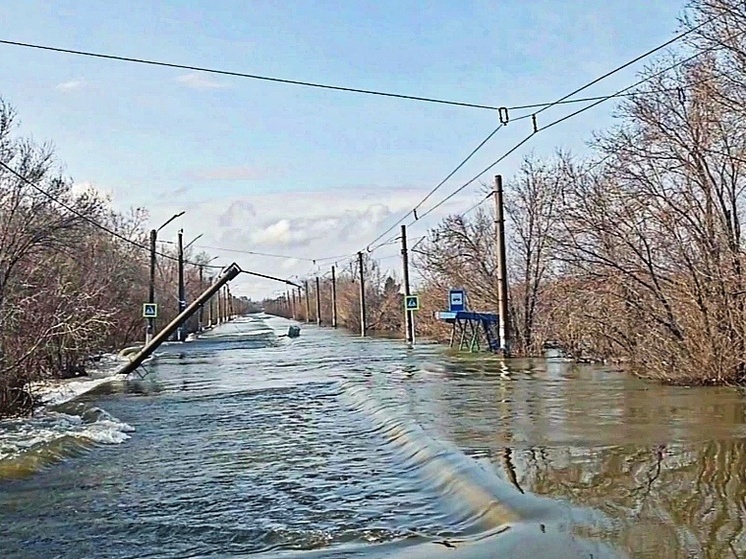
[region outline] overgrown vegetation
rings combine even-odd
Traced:
[[[33,406],[33,397],[26,391],[27,383],[77,374],[84,371],[87,359],[99,353],[116,349],[143,337],[142,303],[148,298],[149,253],[94,226],[100,224],[123,238],[142,245],[147,245],[146,212],[140,209],[124,214],[113,211],[108,200],[92,189],[81,191],[59,171],[51,147],[36,144],[19,134],[14,110],[0,99],[0,161],[28,180],[23,180],[0,166],[0,416],[28,412]],[[159,324],[163,325],[178,313],[176,290],[177,266],[175,261],[160,257],[156,276],[156,290],[160,311]],[[186,266],[187,297],[191,300],[202,290],[196,266]],[[196,255],[191,261],[206,262],[206,255]]]
[[[649,79],[618,106],[616,127],[596,135],[590,143],[596,155],[583,160],[561,151],[546,159],[530,155],[505,187],[509,242],[510,314],[513,354],[540,355],[546,342],[555,342],[577,359],[620,361],[639,375],[681,384],[733,384],[746,382],[746,279],[742,232],[746,163],[746,4],[735,0],[694,0],[682,26],[695,29],[684,48],[661,57],[641,74]],[[494,212],[488,204],[465,216],[451,215],[434,228],[416,251],[415,264],[424,280],[418,288],[425,308],[418,314],[421,333],[443,340],[447,330],[432,319],[432,312],[443,309],[448,288],[466,287],[472,308],[493,311],[497,308]],[[353,323],[358,303],[353,289],[348,291],[346,308]],[[397,296],[390,326],[401,328],[401,295]]]
[[[698,0],[692,3],[687,28],[708,22],[692,34],[686,51],[668,54],[642,73],[651,79],[617,109],[618,126],[593,138],[596,157],[585,162],[562,153],[545,160],[527,157],[520,173],[506,186],[507,214],[512,226],[510,243],[511,319],[514,329],[513,349],[520,354],[537,354],[546,340],[557,340],[574,357],[623,361],[638,374],[670,382],[719,384],[744,382],[746,362],[746,293],[742,231],[746,161],[746,6],[734,0]],[[476,306],[495,308],[492,212],[482,210],[467,218],[449,218],[432,233],[418,260],[430,286],[466,285]]]

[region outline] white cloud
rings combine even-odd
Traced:
[[[94,193],[105,199],[110,200],[114,200],[114,192],[113,190],[100,187],[88,181],[75,181],[72,185],[71,190],[72,194],[78,196],[89,193]]]
[[[311,192],[281,192],[205,199],[189,205],[186,215],[164,233],[164,237],[175,234],[175,230],[183,226],[186,234],[193,236],[203,233],[204,237],[196,244],[229,249],[225,251],[205,249],[208,253],[220,257],[215,263],[228,264],[235,261],[245,269],[286,279],[296,275],[300,277],[326,272],[336,260],[324,260],[316,265],[311,260],[338,257],[335,262],[343,269],[349,260],[344,255],[352,256],[406,214],[427,192],[427,188],[418,189],[374,188],[327,189]],[[409,235],[413,242],[448,213],[462,210],[471,200],[465,195],[445,204],[410,228]],[[234,293],[255,298],[269,296],[278,288],[285,289],[280,283],[254,278],[250,284],[242,275],[236,282]],[[398,270],[398,243],[380,248],[372,254],[377,258],[383,257],[382,266]],[[168,200],[150,207],[153,226],[161,223],[173,214],[176,208]],[[232,251],[253,251],[276,255],[284,255],[289,258],[278,258]],[[398,224],[382,240],[399,235]],[[407,216],[403,223],[409,224],[412,216]]]
[[[198,72],[192,72],[190,73],[181,75],[176,78],[177,82],[189,88],[198,90],[217,89],[221,89],[228,86],[225,84],[211,79],[207,76]]]
[[[55,86],[55,89],[59,91],[67,92],[75,90],[82,88],[86,83],[82,80],[72,80],[60,83]]]

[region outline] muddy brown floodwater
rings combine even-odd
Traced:
[[[746,431],[744,393],[733,389],[663,387],[603,368],[545,360],[472,359],[447,356],[441,346],[423,345],[408,350],[400,341],[356,338],[343,332],[306,326],[297,340],[277,337],[288,329],[286,320],[258,315],[220,327],[196,342],[163,347],[146,380],[110,384],[29,420],[0,422],[0,540],[3,558],[52,558],[321,557],[420,558],[567,557],[706,558],[746,557]]]

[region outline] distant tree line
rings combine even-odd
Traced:
[[[366,254],[363,259],[363,275],[365,283],[366,321],[367,330],[371,332],[394,333],[401,330],[403,322],[401,291],[401,284],[394,276],[383,271],[378,262]],[[308,280],[308,292],[303,289],[299,296],[298,291],[290,289],[281,296],[265,300],[262,305],[266,311],[279,316],[313,322],[317,322],[317,297],[320,303],[322,325],[332,325],[332,279],[329,271],[319,275],[319,290],[316,290],[315,276]],[[360,270],[358,261],[354,260],[341,267],[335,268],[337,311],[337,326],[358,332],[361,330],[360,293]]]
[[[28,412],[35,402],[27,390],[29,383],[79,374],[84,371],[90,359],[100,353],[118,349],[145,336],[141,305],[148,299],[149,253],[136,245],[148,245],[147,212],[138,208],[122,214],[113,210],[109,200],[93,189],[80,191],[60,171],[51,146],[37,144],[19,133],[16,113],[10,105],[0,99],[0,161],[16,173],[0,167],[0,416]],[[177,263],[172,249],[161,245],[156,276],[156,291],[159,310],[158,325],[163,326],[177,315]],[[207,285],[205,277],[201,283],[197,267],[189,264],[186,268],[187,298],[192,301]],[[208,255],[199,254],[189,258],[194,263],[207,263]],[[246,301],[235,299],[234,312],[240,312]],[[122,237],[114,236],[94,224],[98,224]],[[196,321],[191,321],[190,330],[196,329]]]

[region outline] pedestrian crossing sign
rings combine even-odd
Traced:
[[[420,310],[420,304],[418,295],[405,295],[405,309],[409,311],[416,311]]]
[[[155,303],[143,303],[143,318],[156,318],[158,313],[157,304]]]

